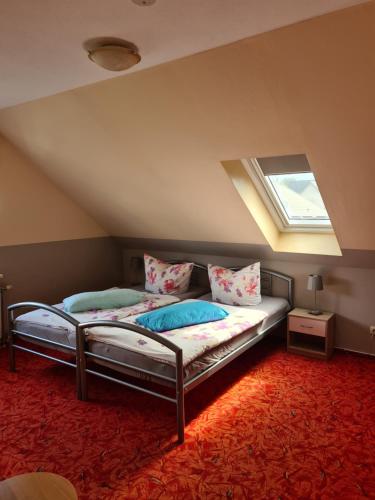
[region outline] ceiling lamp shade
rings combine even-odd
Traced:
[[[127,42],[122,42],[120,43],[116,43],[106,44],[94,47],[88,50],[88,55],[89,59],[105,69],[112,71],[122,71],[130,68],[140,62],[141,57],[134,45]]]
[[[156,1],[157,0],[132,0],[134,4],[141,6],[149,6],[153,5]]]

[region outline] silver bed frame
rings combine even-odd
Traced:
[[[8,337],[9,371],[16,371],[15,351],[19,350],[61,363],[76,370],[76,393],[79,400],[86,401],[88,397],[87,373],[168,401],[176,405],[178,443],[182,443],[184,439],[185,417],[185,394],[207,379],[261,340],[284,321],[285,316],[278,320],[261,333],[250,339],[219,360],[191,378],[186,380],[184,376],[183,353],[181,348],[169,340],[153,332],[138,326],[118,321],[94,321],[79,323],[72,317],[60,310],[52,306],[36,302],[22,302],[8,306],[9,333]],[[175,354],[175,376],[171,377],[115,360],[90,352],[85,329],[99,326],[120,328],[133,331],[155,341],[169,349]],[[23,309],[43,309],[59,316],[74,326],[76,337],[76,347],[69,346],[53,341],[40,338],[34,335],[17,330],[15,326],[15,314]],[[134,372],[134,378],[140,373],[158,380],[163,384],[174,389],[174,397],[155,391],[125,380],[98,371],[88,364],[89,360],[101,362],[115,371],[121,368]],[[272,295],[273,280],[278,279],[287,285],[287,296],[290,306],[293,307],[293,301],[294,285],[293,278],[271,270],[261,269],[262,295]],[[67,361],[35,350],[16,343],[19,338],[55,350],[74,354],[74,361]],[[197,269],[206,270],[205,266],[197,264]]]

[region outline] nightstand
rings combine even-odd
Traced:
[[[334,339],[334,329],[335,313],[325,312],[318,316],[310,315],[307,309],[295,308],[288,315],[287,350],[290,352],[320,359],[328,360],[332,354]]]

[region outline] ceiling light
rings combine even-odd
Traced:
[[[132,0],[133,3],[140,6],[149,6],[153,5],[156,1],[157,0]]]
[[[128,69],[140,62],[141,56],[139,55],[137,47],[130,43],[120,39],[108,38],[99,38],[90,40],[83,45],[87,50],[89,59],[105,69],[112,71],[122,71]]]

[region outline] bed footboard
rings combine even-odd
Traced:
[[[183,352],[181,348],[169,340],[162,337],[151,331],[133,324],[115,321],[90,321],[92,322],[81,323],[78,328],[80,332],[78,336],[77,350],[80,358],[78,366],[80,371],[81,391],[83,401],[87,398],[87,373],[91,374],[120,384],[133,389],[149,394],[176,404],[177,416],[177,425],[178,443],[184,442],[185,415],[184,402],[184,379]],[[85,334],[85,330],[95,327],[114,327],[133,331],[155,341],[171,350],[175,355],[175,376],[174,378],[163,375],[152,373],[147,370],[101,356],[93,353],[89,351]],[[87,367],[87,358],[97,359],[102,361],[106,361],[109,365],[119,366],[143,372],[147,374],[151,374],[155,377],[161,379],[166,380],[174,385],[175,389],[175,397],[170,397],[166,395],[102,373]]]
[[[52,306],[46,304],[35,302],[22,302],[8,306],[8,329],[9,327],[8,338],[9,370],[13,372],[16,371],[16,361],[15,357],[16,349],[45,358],[76,369],[76,388],[77,398],[82,400],[81,384],[80,375],[81,371],[79,366],[80,360],[79,351],[74,347],[63,344],[36,336],[16,329],[15,324],[15,312],[24,309],[42,309],[61,317],[66,321],[74,326],[76,334],[76,345],[77,347],[80,337],[79,322],[69,315],[62,311]],[[49,348],[62,351],[71,351],[75,357],[75,363],[70,362],[38,351],[21,345],[17,344],[17,339],[23,339],[27,341],[36,343]]]

